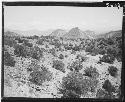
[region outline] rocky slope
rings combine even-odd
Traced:
[[[73,28],[68,32],[68,33],[63,36],[64,38],[71,39],[76,39],[81,38],[88,39],[89,37],[87,34],[82,31],[77,27]]]
[[[117,46],[115,42],[111,43],[107,41],[100,39],[96,40],[87,38],[91,38],[84,32],[84,33],[78,28],[72,28],[68,33],[64,35],[64,37],[75,38],[86,38],[86,39],[71,41],[68,42],[62,39],[47,37],[42,36],[42,39],[38,38],[31,38],[25,37],[18,39],[14,36],[4,39],[4,59],[4,97],[19,97],[42,98],[76,98],[74,97],[83,98],[93,98],[110,99],[119,98],[120,96],[121,79],[122,61],[123,60],[118,60],[117,56],[119,56],[119,59],[121,58],[121,48],[120,50],[121,42],[121,37],[117,42]],[[62,35],[63,30],[57,30],[57,35]],[[44,43],[37,43],[38,39],[39,40],[43,41],[44,38]],[[91,31],[85,31],[91,35]],[[94,47],[96,43],[96,47],[99,47],[98,50]],[[108,46],[116,47],[113,49]],[[105,50],[101,50],[102,47]],[[58,31],[61,32],[62,33],[58,33]],[[72,77],[69,75],[73,75]]]
[[[58,29],[54,31],[48,36],[52,36],[56,37],[60,38],[58,37],[64,37],[62,36],[66,34],[66,31],[61,29]]]

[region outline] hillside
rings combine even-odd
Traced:
[[[122,53],[122,37],[118,37],[116,40],[109,38],[91,39],[95,34],[91,31],[82,31],[77,27],[72,29],[64,36],[75,39],[80,38],[84,39],[72,40],[66,40],[62,37],[61,39],[57,37],[43,36],[40,37],[36,36],[26,37],[28,36],[22,37],[15,33],[11,32],[5,32],[4,36],[4,45],[2,50],[3,57],[4,71],[4,97],[15,97],[38,98],[81,98],[112,99],[116,98],[116,99],[120,98],[121,92],[121,87]],[[53,31],[52,36],[62,36],[64,31],[60,29]],[[114,32],[108,34],[116,37],[122,34],[118,31]],[[11,35],[11,37],[6,36],[5,35]]]
[[[21,36],[19,34],[11,31],[4,31],[4,36],[10,36],[12,37],[17,36]]]
[[[26,31],[18,30],[6,29],[8,28],[4,29],[5,32],[10,31],[16,34],[23,36],[31,36],[35,35],[40,36],[42,35],[46,36],[52,33],[53,30],[51,29],[43,31],[37,30],[36,29],[30,30],[24,30]]]
[[[64,38],[71,39],[76,39],[81,38],[86,39],[91,38],[87,35],[88,34],[82,31],[77,27],[74,28],[72,28],[68,33],[63,36]]]
[[[66,31],[61,29],[58,29],[54,31],[49,35],[52,36],[57,37],[61,37],[66,34]]]
[[[97,36],[97,38],[110,38],[121,37],[122,35],[122,30],[117,30],[119,31],[111,31],[107,33],[100,35]]]

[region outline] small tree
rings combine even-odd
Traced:
[[[52,78],[52,73],[49,72],[45,67],[41,67],[42,70],[41,71],[37,70],[34,70],[34,71],[30,73],[31,78],[28,80],[37,85],[42,85],[42,83],[46,81],[50,81]]]
[[[8,46],[12,47],[16,46],[17,43],[14,38],[10,37],[4,37],[4,45],[8,45]]]
[[[59,57],[59,59],[64,59],[64,55],[62,54],[60,54]]]
[[[83,62],[87,60],[87,57],[85,56],[81,56],[83,55],[78,54],[76,58],[77,59],[78,59],[82,62]]]
[[[83,71],[85,71],[85,74],[84,75],[89,77],[96,78],[100,75],[99,74],[96,68],[94,68],[92,66],[89,68],[87,68]]]
[[[35,59],[40,60],[40,59],[43,55],[43,53],[39,47],[35,46],[34,46],[31,51],[31,57]]]
[[[24,45],[29,47],[33,47],[33,44],[28,42],[27,40],[25,43],[24,41]]]
[[[81,50],[80,49],[80,46],[78,46],[74,45],[76,46],[72,48],[72,50],[77,51]]]
[[[111,83],[109,80],[105,80],[105,81],[102,87],[103,89],[104,87],[105,91],[109,92],[107,93],[115,92],[115,88]]]
[[[38,42],[37,40],[36,44],[43,45],[44,40],[42,39],[38,39]]]
[[[81,73],[77,72],[71,72],[70,74],[69,72],[67,76],[63,78],[62,83],[62,87],[61,91],[63,95],[63,98],[78,98],[82,95],[84,95],[88,92],[92,92],[96,90],[95,89],[97,86],[98,82],[97,80],[88,78],[89,79],[85,79]]]
[[[12,56],[6,51],[4,53],[4,64],[8,66],[14,67],[16,62]]]
[[[113,63],[115,59],[115,57],[111,55],[107,54],[109,55],[104,55],[102,56],[104,57],[100,58],[100,62],[103,62],[113,64]]]
[[[54,56],[56,57],[56,55],[57,57],[56,52],[54,48],[50,49],[49,48],[49,53],[50,53]]]
[[[103,99],[114,99],[115,98],[111,92],[109,95],[109,93],[102,89],[98,89],[97,91],[96,98]]]
[[[15,47],[14,54],[19,57],[22,56],[22,57],[26,57],[27,56],[26,53],[25,46],[21,45],[16,45]]]
[[[63,72],[64,74],[65,72],[65,67],[64,69],[65,64],[61,61],[57,60],[54,60],[53,63],[53,68],[54,68]]]
[[[23,43],[25,41],[19,37],[18,37],[14,39],[18,41],[18,43]]]
[[[38,71],[41,67],[42,66],[38,65],[38,61],[36,60],[32,60],[30,65],[27,67],[27,71],[31,71],[29,72],[34,71]]]
[[[117,70],[117,68],[113,66],[109,66],[108,71],[111,76],[116,77],[117,75],[118,68]]]
[[[73,62],[68,68],[72,71],[77,71],[77,72],[83,68],[82,63],[81,62],[77,60],[78,61]]]

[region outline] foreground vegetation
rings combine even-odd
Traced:
[[[32,90],[40,91],[41,93],[40,95],[42,94],[42,89],[37,88],[39,87],[47,87],[46,84],[50,82],[50,87],[55,82],[58,87],[52,90],[57,90],[56,97],[57,99],[58,97],[57,93],[58,94],[62,94],[61,98],[79,98],[83,97],[106,98],[110,99],[111,98],[116,98],[120,97],[120,82],[118,85],[112,84],[112,82],[106,77],[114,79],[120,78],[120,73],[119,75],[121,69],[118,69],[115,65],[114,67],[115,61],[116,61],[121,64],[122,54],[122,37],[117,37],[112,39],[110,38],[88,39],[82,39],[74,40],[74,43],[72,43],[68,40],[66,40],[62,38],[58,39],[54,37],[48,36],[43,36],[39,37],[35,36],[29,37],[22,37],[14,36],[16,37],[5,36],[4,39],[4,59],[5,81],[6,79],[5,84],[10,82],[8,81],[11,80],[16,80],[18,87],[20,87],[19,82],[23,87],[24,83],[30,89],[29,94],[34,93],[36,93]],[[88,61],[92,58],[99,55],[100,55],[99,60],[93,62],[99,66],[93,66],[92,61]],[[102,72],[99,71],[101,70],[97,67],[100,66],[104,66],[102,67],[108,66],[108,69],[102,69],[105,71],[103,72],[107,71],[108,75]],[[58,76],[55,73],[55,72],[60,74],[59,79],[54,76]],[[101,83],[101,77],[104,77],[103,83]],[[103,76],[103,74],[107,75],[107,77]],[[5,78],[9,75],[9,79]],[[35,88],[31,87],[31,86],[35,85]],[[27,94],[27,97],[35,97],[33,96],[28,96]],[[38,97],[42,97],[43,96],[38,96]],[[19,73],[17,76],[17,72]],[[85,52],[85,54],[82,53]],[[89,64],[84,64],[87,63]]]

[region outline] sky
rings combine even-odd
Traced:
[[[77,7],[59,6],[4,6],[4,27],[7,28],[15,30],[20,30],[24,31],[29,30],[37,30],[44,31],[50,29],[64,29],[68,30],[74,27],[78,27],[82,30],[91,30],[97,32],[97,33],[110,31],[113,30],[118,30],[122,29],[122,28],[123,8],[118,9],[117,7]]]

